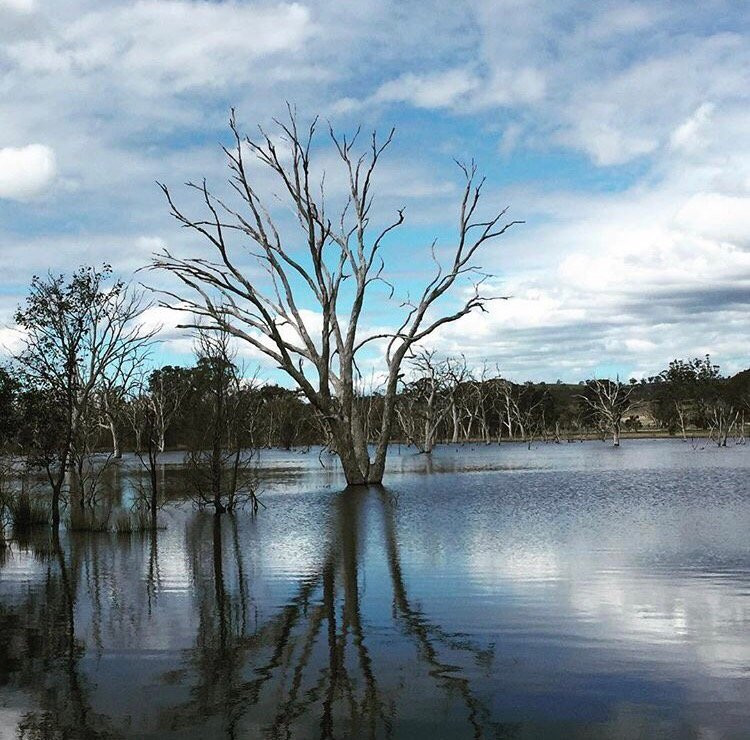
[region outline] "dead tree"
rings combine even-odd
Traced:
[[[451,418],[452,431],[451,436],[451,442],[455,444],[459,443],[461,428],[461,410],[460,405],[462,392],[464,389],[464,385],[470,376],[467,366],[465,357],[462,354],[460,357],[446,358],[446,369],[449,382],[447,388]]]
[[[718,447],[726,447],[729,437],[738,421],[740,414],[739,409],[735,409],[734,406],[722,400],[719,400],[712,404],[706,416],[707,422],[709,429],[709,439],[713,440]]]
[[[186,326],[196,325],[195,316],[253,346],[290,376],[324,420],[350,485],[382,482],[402,362],[412,348],[440,327],[483,307],[493,297],[484,292],[485,278],[476,261],[480,249],[504,234],[516,221],[502,222],[507,209],[484,219],[477,212],[484,182],[474,164],[459,165],[466,179],[459,205],[457,234],[447,260],[440,260],[434,243],[431,250],[436,272],[416,298],[403,301],[404,317],[396,329],[367,335],[361,325],[368,316],[367,299],[375,282],[383,282],[384,262],[381,253],[385,242],[405,220],[402,208],[389,223],[376,227],[373,223],[373,173],[393,137],[393,130],[381,141],[374,132],[363,154],[355,149],[358,136],[339,136],[329,127],[330,137],[348,185],[346,201],[335,215],[329,213],[323,181],[312,174],[312,149],[316,139],[317,119],[305,130],[300,129],[291,106],[287,122],[276,121],[281,139],[261,131],[255,139],[241,135],[233,112],[229,122],[234,141],[224,149],[232,175],[230,181],[240,207],[212,194],[205,183],[188,185],[198,192],[205,208],[203,215],[190,216],[178,206],[167,186],[161,186],[176,220],[207,241],[213,256],[184,257],[167,250],[154,257],[151,268],[167,271],[180,280],[182,290],[162,292],[166,304],[193,316]],[[374,432],[375,450],[371,458],[356,392],[357,356],[372,341],[384,342],[385,376],[380,427]],[[246,160],[249,153],[271,174],[295,216],[294,234],[260,196],[258,181]],[[473,282],[470,293],[455,310],[440,310],[438,303],[467,277]],[[256,258],[267,275],[265,281],[247,270],[242,254]],[[316,304],[316,330],[302,307]],[[295,251],[300,238],[305,247]]]
[[[404,392],[400,395],[396,410],[405,438],[416,445],[421,453],[430,454],[436,443],[440,426],[450,410],[446,389],[449,381],[449,371],[446,363],[435,359],[435,351],[420,351],[411,359],[410,364],[416,377],[406,383]]]
[[[618,377],[615,381],[594,379],[587,383],[588,392],[579,396],[584,402],[593,414],[601,429],[611,434],[613,441],[613,446],[618,447],[620,443],[620,437],[624,414],[631,407],[631,396],[635,387],[621,383]]]
[[[166,366],[152,372],[148,381],[148,398],[153,410],[154,422],[157,438],[157,444],[159,452],[164,452],[166,448],[166,438],[167,434],[181,410],[186,397],[190,389],[190,371],[184,368],[173,366]]]
[[[159,443],[160,437],[160,429],[157,405],[154,401],[154,394],[148,383],[142,379],[131,388],[131,397],[127,405],[129,421],[136,440],[135,454],[148,477],[148,485],[147,492],[142,489],[137,504],[140,508],[147,508],[152,530],[157,528],[157,513],[161,496],[158,478],[159,458],[161,450]]]

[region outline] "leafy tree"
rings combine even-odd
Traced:
[[[227,333],[202,331],[198,335],[198,362],[192,373],[193,381],[187,405],[191,418],[191,436],[186,457],[192,494],[200,506],[211,505],[217,514],[232,510],[241,502],[248,500],[256,512],[260,501],[256,496],[257,482],[254,472],[252,451],[255,445],[254,419],[257,413],[257,400],[252,388],[244,379],[230,352]]]
[[[81,266],[69,279],[62,275],[33,276],[27,299],[15,312],[15,321],[21,330],[21,349],[15,359],[21,371],[25,387],[35,393],[33,408],[38,409],[41,401],[51,406],[54,426],[61,424],[63,439],[49,447],[49,443],[37,438],[52,489],[53,527],[59,523],[59,501],[67,472],[74,466],[80,473],[89,453],[94,429],[98,428],[97,393],[103,388],[117,388],[117,381],[142,361],[143,354],[156,330],[145,330],[138,319],[146,308],[141,295],[131,290],[120,280],[113,279],[110,266],[105,264],[101,269]],[[82,480],[79,489],[81,508],[85,504],[86,492]],[[49,454],[54,449],[54,460]]]

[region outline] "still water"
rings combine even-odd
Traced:
[[[394,449],[386,488],[346,491],[333,461],[317,452],[263,453],[265,510],[220,519],[180,504],[180,458],[167,456],[162,478],[175,502],[162,513],[166,529],[155,535],[61,534],[57,543],[44,532],[13,543],[0,562],[0,738],[315,738],[319,737],[468,738],[713,738],[750,737],[750,447],[696,449],[678,441],[625,441],[619,451],[598,442],[559,445],[438,448],[430,459]],[[114,494],[127,501],[137,466],[126,459],[112,482]]]

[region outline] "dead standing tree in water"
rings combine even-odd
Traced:
[[[579,396],[589,408],[603,431],[608,431],[612,435],[613,446],[618,447],[620,443],[620,435],[624,415],[631,405],[631,396],[635,386],[622,384],[618,377],[615,381],[594,379],[588,382],[587,394]]]
[[[382,143],[374,132],[365,153],[355,151],[356,138],[340,137],[330,129],[331,139],[348,183],[346,202],[334,218],[328,214],[323,182],[311,174],[311,151],[316,135],[316,120],[306,131],[300,130],[291,107],[288,122],[276,121],[283,144],[261,130],[256,140],[240,135],[233,112],[230,121],[234,145],[224,149],[232,175],[230,183],[242,203],[242,212],[211,193],[205,184],[189,184],[202,198],[205,214],[189,217],[175,202],[167,186],[162,186],[174,217],[187,228],[201,235],[213,249],[214,257],[179,257],[167,250],[154,257],[151,267],[176,275],[187,290],[181,293],[164,292],[176,307],[244,341],[273,360],[294,381],[320,415],[338,453],[348,484],[357,485],[382,482],[395,409],[395,401],[402,362],[410,349],[445,324],[456,321],[493,299],[483,292],[484,277],[475,261],[479,250],[520,221],[502,222],[506,209],[484,220],[477,214],[484,178],[478,178],[476,165],[460,165],[466,180],[459,206],[458,231],[449,261],[441,265],[432,246],[436,272],[415,301],[405,301],[406,316],[395,330],[362,337],[361,322],[366,313],[366,298],[372,285],[381,280],[384,267],[381,251],[385,239],[405,221],[402,208],[388,225],[373,227],[373,175],[382,155],[393,139],[393,129]],[[375,450],[372,459],[356,390],[358,353],[373,339],[386,342],[382,422],[374,434]],[[245,159],[248,151],[271,173],[293,211],[300,231],[286,234],[259,194]],[[454,310],[439,310],[438,303],[465,276],[473,277],[471,294]],[[241,267],[242,252],[258,259],[268,276],[264,284]],[[319,328],[314,332],[303,308],[314,301]],[[247,240],[244,250],[231,242],[236,235]],[[294,250],[301,237],[306,249]]]
[[[435,351],[420,351],[412,358],[410,364],[415,376],[412,380],[404,383],[404,390],[400,395],[396,408],[396,412],[400,427],[407,441],[415,444],[421,453],[430,454],[436,443],[440,426],[450,410],[448,402],[449,368],[446,361],[435,360]]]

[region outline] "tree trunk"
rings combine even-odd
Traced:
[[[151,484],[151,497],[150,506],[152,526],[155,531],[157,524],[157,504],[158,492],[157,469],[157,455],[153,448],[153,441],[150,440],[151,449],[149,451],[149,469]]]
[[[618,425],[615,425],[613,429],[613,447],[620,447],[620,429]]]
[[[113,457],[116,459],[122,459],[122,454],[119,438],[119,433],[113,417],[108,416],[108,423],[112,439]]]
[[[60,512],[59,508],[60,492],[61,486],[54,486],[52,494],[52,502],[51,506],[52,510],[52,525],[53,531],[57,531],[60,523]]]

